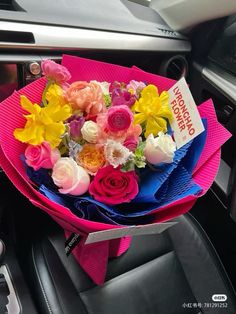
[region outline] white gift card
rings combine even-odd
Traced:
[[[85,243],[86,244],[94,243],[102,241],[114,239],[121,238],[125,236],[144,235],[147,234],[158,234],[162,232],[172,226],[176,224],[178,222],[168,222],[164,223],[155,223],[147,225],[142,225],[126,227],[122,228],[112,229],[101,231],[90,233],[89,233]]]
[[[204,131],[204,127],[198,110],[191,93],[187,84],[185,78],[181,78],[169,91],[169,100],[173,115],[174,118],[171,124],[171,127],[174,133],[174,138],[178,149],[180,148]]]

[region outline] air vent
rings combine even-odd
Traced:
[[[182,77],[186,77],[188,73],[188,64],[184,56],[179,55],[168,59],[163,62],[160,68],[160,74],[169,78],[176,80],[178,80]]]
[[[162,32],[163,35],[171,37],[175,37],[178,36],[178,33],[172,30],[165,29],[163,28],[157,27],[157,29],[161,32]]]
[[[15,11],[25,11],[13,0],[0,0],[0,10]]]
[[[10,31],[0,30],[0,42],[15,43],[19,43],[26,44],[24,43],[30,44],[34,44],[35,42],[33,34],[30,32],[24,32]]]

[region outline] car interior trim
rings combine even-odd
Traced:
[[[208,64],[207,67],[202,68],[202,76],[213,86],[222,94],[234,104],[236,105],[236,79],[235,77],[218,66],[214,64]],[[231,167],[221,158],[219,170],[217,175],[215,179],[215,183],[219,189],[223,192],[223,194],[227,197],[229,193],[229,185],[231,173]]]
[[[21,312],[21,308],[19,304],[18,298],[17,298],[15,290],[12,283],[10,275],[8,269],[5,265],[2,265],[0,268],[0,273],[4,275],[7,285],[9,289],[10,293],[8,297],[9,302],[6,307],[7,307],[8,313],[20,314]]]
[[[215,179],[215,182],[217,185],[226,196],[228,193],[228,187],[230,179],[231,169],[226,162],[222,159],[221,160],[219,170]]]
[[[51,59],[55,61],[56,60],[60,61],[62,57],[59,55],[49,54],[51,55],[33,54],[6,54],[2,53],[4,54],[0,54],[0,63],[16,63],[35,62],[40,62],[45,59]]]
[[[218,66],[211,64],[202,69],[202,76],[209,82],[220,92],[236,105],[236,79],[234,76],[222,69]]]
[[[185,40],[174,39],[158,37],[115,32],[83,29],[66,27],[51,26],[22,23],[8,22],[0,21],[0,29],[7,31],[27,32],[30,30],[34,37],[35,43],[20,43],[0,41],[0,48],[34,49],[32,48],[41,49],[49,49],[54,50],[63,48],[63,50],[70,49],[99,49],[122,50],[151,51],[162,51],[169,52],[173,51],[180,52],[187,52],[191,50],[191,46],[189,42]]]

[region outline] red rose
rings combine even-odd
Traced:
[[[115,205],[120,204],[126,202],[130,202],[138,193],[138,184],[137,180],[138,178],[135,172],[133,171],[126,172],[122,172],[120,169],[116,169],[111,166],[109,166],[99,169],[91,184],[90,183],[89,192],[96,200],[109,205]]]

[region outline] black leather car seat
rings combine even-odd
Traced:
[[[133,238],[131,246],[127,252],[119,258],[110,259],[108,267],[106,281],[103,286],[96,286],[83,271],[71,254],[67,259],[64,249],[64,238],[63,231],[58,228],[52,231],[32,246],[31,264],[32,280],[34,290],[41,313],[91,314],[155,314],[210,313],[236,313],[235,294],[230,282],[220,261],[212,245],[204,232],[194,218],[188,214],[175,219],[178,224],[159,235],[138,236]],[[214,302],[211,297],[215,294],[225,294],[227,298],[226,302]]]

